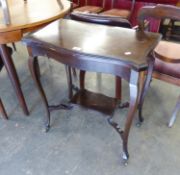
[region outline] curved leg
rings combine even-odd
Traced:
[[[8,117],[5,109],[3,104],[1,100],[1,97],[0,100],[0,113],[2,113],[3,118],[7,120],[8,120]]]
[[[41,96],[46,109],[47,115],[45,119],[45,131],[47,132],[49,130],[50,126],[50,112],[48,108],[48,104],[47,99],[41,84],[38,73],[39,69],[38,71],[39,67],[38,69],[38,62],[37,57],[32,57],[30,56],[28,61],[29,65],[29,68],[34,81],[35,81],[37,87],[39,91]]]
[[[19,100],[19,102],[24,112],[24,114],[29,115],[29,112],[24,98],[23,93],[21,89],[21,87],[18,77],[15,67],[10,54],[6,45],[5,44],[1,44],[0,47],[1,54],[4,65],[7,71],[9,76],[14,89],[15,89],[16,94]]]
[[[85,88],[85,84],[84,86],[85,82],[85,75],[86,71],[80,70],[80,88],[81,90]]]
[[[142,111],[143,103],[149,87],[152,77],[153,69],[154,65],[154,61],[155,61],[154,57],[152,56],[149,61],[149,64],[147,72],[146,79],[145,81],[140,95],[138,107],[139,111],[139,121],[138,126],[140,126],[144,119],[143,119],[142,115]]]
[[[133,118],[134,118],[135,113],[137,109],[138,100],[139,86],[138,82],[139,78],[139,73],[133,70],[132,70],[129,84],[130,90],[130,100],[129,109],[125,125],[124,132],[122,133],[123,147],[123,158],[126,164],[129,157],[128,148],[128,139],[129,133]]]
[[[178,99],[178,100],[172,114],[172,116],[168,124],[168,127],[172,127],[176,119],[178,111],[179,111],[180,105],[180,95]]]

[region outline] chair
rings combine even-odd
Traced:
[[[7,120],[8,118],[6,111],[2,102],[1,97],[0,99],[0,112],[3,118]],[[1,56],[0,57],[0,72],[3,66],[3,62]],[[12,54],[12,50],[9,46],[8,48],[10,53]]]
[[[94,14],[89,14],[73,12],[73,13],[70,14],[71,19],[80,21],[92,23],[104,25],[113,26],[119,27],[132,28],[132,27],[129,21],[125,19],[117,17],[118,16],[109,16]],[[116,82],[115,84],[116,88],[115,92],[115,96],[117,99],[121,100],[121,79],[120,77],[116,77]],[[80,73],[80,88],[83,89],[84,89],[85,73],[86,72],[81,70]],[[125,103],[125,106],[121,106],[124,107],[127,105]]]
[[[111,9],[103,12],[101,13],[102,15],[113,16],[117,16],[123,18],[128,19],[130,18],[133,11],[134,10],[135,0],[111,0]],[[121,7],[125,5],[125,4],[129,6],[130,6],[128,10],[127,7],[121,8],[122,9],[116,8],[115,7],[115,2],[117,1],[122,4],[120,4]],[[107,3],[107,0],[106,1]]]
[[[104,0],[101,0],[101,6],[97,6],[89,5],[89,1],[91,0],[85,0],[85,6],[79,7],[80,8],[76,8],[72,11],[81,12],[94,13],[98,13],[102,11],[103,9],[104,4]]]
[[[180,44],[169,41],[160,41],[158,45],[155,49],[153,55],[153,56],[150,62],[150,68],[147,75],[145,89],[144,93],[141,96],[141,98],[139,106],[139,113],[140,121],[142,121],[142,107],[144,99],[145,96],[152,77],[172,84],[180,86]],[[180,20],[180,8],[179,8],[175,6],[165,5],[160,5],[160,4],[156,6],[146,6],[142,8],[139,12],[138,16],[139,26],[139,30],[143,31],[144,29],[143,21],[147,18],[151,17],[157,19],[162,20],[166,18],[169,18],[173,20]],[[177,113],[180,106],[180,96],[173,111],[172,116],[169,122],[168,126],[171,128],[176,118]],[[154,69],[151,68],[154,67]]]

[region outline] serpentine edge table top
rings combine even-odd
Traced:
[[[161,35],[156,33],[146,32],[142,39],[142,33],[136,31],[132,29],[93,24],[66,19],[60,19],[50,24],[44,28],[36,32],[30,34],[23,38],[23,41],[29,45],[39,45],[56,50],[60,49],[65,52],[69,52],[74,53],[81,55],[88,55],[94,57],[99,57],[99,61],[102,59],[107,61],[116,62],[121,61],[139,71],[143,69],[147,68],[147,60],[146,58],[151,51],[158,43],[161,38]]]

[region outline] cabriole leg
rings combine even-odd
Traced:
[[[47,132],[49,130],[50,126],[50,112],[48,108],[48,104],[46,96],[43,89],[40,81],[39,70],[37,57],[34,57],[30,56],[28,61],[29,65],[29,68],[33,79],[36,84],[37,87],[39,91],[41,96],[46,109],[47,115],[45,119],[45,131]]]
[[[141,124],[143,121],[144,120],[142,114],[142,109],[145,97],[147,93],[152,77],[153,70],[154,64],[155,59],[154,58],[152,55],[151,58],[149,60],[148,68],[145,83],[144,81],[144,86],[143,86],[139,101],[138,107],[139,111],[139,116],[138,114],[139,118],[139,121],[138,126],[141,126]]]
[[[139,86],[139,73],[133,70],[132,69],[131,73],[129,85],[130,89],[130,100],[129,109],[125,125],[124,132],[122,133],[123,147],[123,160],[126,165],[129,157],[128,148],[128,139],[129,133],[134,116],[137,109],[138,100]]]

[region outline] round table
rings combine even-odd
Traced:
[[[23,94],[17,73],[13,62],[10,54],[6,45],[6,44],[11,43],[18,41],[22,39],[24,33],[30,32],[42,27],[55,20],[63,17],[69,12],[71,5],[71,3],[67,0],[12,0],[8,0],[10,15],[10,19],[11,23],[8,25],[4,24],[2,8],[0,8],[0,53],[6,69],[20,103],[21,106],[25,114],[28,115],[29,113]]]

